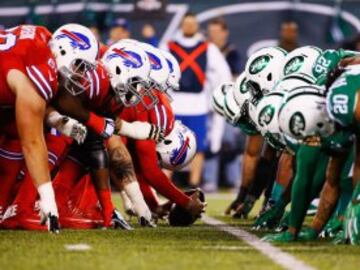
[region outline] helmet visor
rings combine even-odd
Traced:
[[[71,62],[70,67],[64,66],[59,69],[59,72],[63,82],[65,89],[73,95],[75,96],[80,94],[89,89],[92,83],[92,80],[89,71],[95,70],[97,67],[83,60],[79,59],[75,59]]]
[[[157,97],[152,93],[151,88],[149,88],[148,83],[143,80],[139,78],[133,78],[126,83],[127,84],[120,83],[113,89],[115,94],[115,100],[120,103],[126,107],[130,107],[135,106],[141,102],[144,107],[148,110],[152,109],[156,105],[158,101]]]

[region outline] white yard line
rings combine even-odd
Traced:
[[[81,243],[77,244],[65,244],[64,246],[66,250],[73,251],[86,251],[91,249],[91,246],[87,244]]]
[[[270,244],[266,242],[261,241],[258,237],[244,230],[237,227],[231,226],[217,219],[206,216],[204,216],[202,221],[207,224],[215,227],[220,230],[230,234],[243,241],[269,258],[274,262],[281,266],[285,269],[292,270],[315,270],[315,268],[308,265],[293,256]]]

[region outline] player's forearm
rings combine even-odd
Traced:
[[[331,185],[330,183],[326,182],[322,190],[320,198],[320,202],[316,215],[313,220],[312,223],[311,227],[317,231],[319,234],[330,218],[336,206],[337,200],[339,196],[340,192],[340,187],[337,185]]]
[[[163,196],[173,202],[185,208],[188,204],[191,199],[187,195],[174,185],[171,181],[162,171],[159,167],[158,167],[146,172],[144,171],[145,176],[148,183],[158,192]]]
[[[44,140],[43,135],[41,137],[34,139],[26,139],[22,140],[22,149],[24,154],[26,165],[36,187],[51,180],[49,171],[48,166],[48,154],[46,145]]]
[[[246,187],[248,188],[254,180],[257,166],[259,161],[260,156],[253,156],[245,153],[243,159],[242,179],[242,181],[241,186]]]

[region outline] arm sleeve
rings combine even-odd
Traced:
[[[138,159],[138,164],[146,181],[158,192],[163,196],[182,207],[186,207],[191,198],[186,195],[172,183],[170,179],[163,173],[159,165],[155,148],[156,146],[154,141],[148,140],[146,141],[136,141],[135,144],[136,152]]]

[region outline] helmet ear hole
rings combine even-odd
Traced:
[[[121,70],[119,66],[116,66],[116,70],[115,71],[117,75],[120,75],[121,74]]]
[[[267,80],[270,81],[272,80],[272,73],[269,73],[267,77]]]
[[[317,122],[317,127],[320,129],[324,127],[324,123],[320,122],[318,124]]]
[[[165,140],[164,143],[166,145],[168,145],[172,143],[172,140]]]
[[[66,51],[62,49],[61,48],[60,53],[63,57],[66,53]]]

